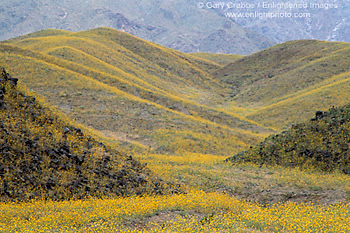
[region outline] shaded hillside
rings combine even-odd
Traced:
[[[263,165],[279,165],[291,167],[299,167],[306,168],[315,167],[327,171],[339,170],[350,175],[350,137],[350,105],[345,106],[337,108],[332,108],[327,112],[317,111],[315,117],[308,122],[302,124],[298,124],[280,134],[269,137],[258,145],[250,148],[249,150],[238,154],[228,159],[234,163],[245,162],[251,162]]]
[[[125,148],[136,144],[146,150],[164,153],[182,152],[186,151],[207,153],[226,154],[232,151],[238,151],[261,139],[260,133],[266,134],[272,131],[254,122],[232,112],[217,108],[225,101],[223,94],[228,90],[210,74],[221,66],[217,63],[160,46],[119,31],[107,28],[101,28],[88,31],[75,33],[51,30],[43,31],[10,40],[0,44],[0,63],[4,66],[15,76],[20,75],[24,83],[32,90],[47,98],[50,103],[60,108],[71,118],[83,124],[121,141]]]
[[[160,184],[150,173],[148,169],[130,156],[124,155],[97,141],[86,133],[58,115],[46,107],[42,107],[35,98],[23,92],[22,88],[17,87],[18,79],[12,77],[2,68],[0,76],[0,194],[0,200],[24,200],[36,198],[54,199],[77,198],[92,196],[141,194],[146,193],[163,192]]]
[[[231,101],[227,102],[228,107],[230,102],[249,109],[244,116],[250,119],[258,122],[266,126],[282,129],[296,122],[301,122],[310,118],[315,111],[320,110],[326,111],[330,106],[342,106],[348,103],[350,87],[349,83],[350,81],[350,44],[344,43],[327,42],[308,40],[287,42],[239,59],[221,69],[215,72],[215,76],[224,84],[231,89],[227,96]]]

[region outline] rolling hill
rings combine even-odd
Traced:
[[[331,106],[341,106],[349,102],[349,43],[344,43],[307,40],[286,42],[247,56],[202,53],[186,54],[137,38],[129,34],[109,28],[99,28],[75,33],[61,30],[45,30],[9,40],[0,44],[0,63],[15,76],[22,76],[21,80],[32,90],[44,97],[52,104],[60,108],[73,120],[101,132],[112,140],[117,140],[124,149],[162,153],[176,153],[189,152],[226,155],[242,151],[272,133],[308,119],[318,110],[325,111]]]
[[[321,110],[325,111],[332,106],[341,106],[347,104],[350,99],[349,93],[350,83],[350,65],[350,44],[346,43],[317,41],[311,40],[302,40],[283,43],[242,58],[237,60],[214,72],[214,76],[224,85],[232,89],[227,95],[231,101],[226,101],[228,110],[232,104],[235,107],[239,106],[250,110],[241,115],[264,125],[280,130],[298,122],[302,122],[312,117],[315,111]]]
[[[53,30],[46,30],[10,40],[0,44],[1,64],[15,76],[22,76],[21,80],[32,90],[45,97],[52,104],[64,110],[70,118],[122,141],[124,146],[135,145],[142,149],[170,153],[187,151],[220,154],[227,154],[247,147],[273,131],[235,113],[216,108],[226,101],[223,96],[228,90],[210,74],[223,66],[211,60],[169,49],[135,37],[123,32],[107,28],[100,28],[76,33]]]

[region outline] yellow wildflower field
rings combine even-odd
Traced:
[[[334,174],[277,167],[263,168],[248,164],[233,166],[222,162],[224,157],[198,154],[188,154],[181,156],[157,155],[139,155],[139,160],[146,161],[160,176],[182,183],[185,188],[186,193],[162,196],[154,196],[115,198],[76,200],[58,202],[48,201],[35,201],[31,203],[14,203],[0,204],[0,232],[350,232],[350,204],[346,202],[334,204],[306,204],[302,202],[287,202],[263,205],[238,199],[230,194],[228,187],[240,187],[244,189],[246,184],[256,182],[261,187],[273,189],[272,185],[282,185],[304,189],[312,188],[323,190],[348,189],[350,180],[346,175],[334,173]],[[213,177],[216,172],[221,179],[221,183],[214,179],[207,179],[206,176]],[[257,172],[262,174],[260,178],[256,176]],[[216,189],[221,185],[223,191]]]
[[[37,202],[21,204],[0,204],[0,232],[7,232],[350,232],[349,204],[340,204],[329,206],[315,206],[299,203],[288,203],[272,205],[267,207],[262,207],[258,205],[238,200],[225,194],[213,193],[208,193],[193,190],[186,194],[157,197],[133,197],[113,199],[97,199],[57,202]],[[166,216],[170,221],[161,221],[161,216]]]

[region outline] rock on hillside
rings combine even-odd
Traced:
[[[339,170],[347,174],[350,174],[350,109],[350,105],[338,108],[332,108],[327,112],[317,111],[315,117],[308,122],[296,125],[278,135],[270,136],[258,145],[253,147],[226,160],[236,163],[241,162],[251,162],[263,165],[279,165],[291,167],[295,167],[299,166],[304,168],[315,167],[325,171],[330,171]]]

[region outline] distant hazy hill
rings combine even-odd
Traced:
[[[278,43],[294,40],[307,39],[314,39],[332,41],[339,41],[350,42],[350,0],[326,0],[310,1],[298,0],[294,1],[274,0],[267,0],[263,1],[259,0],[249,0],[250,4],[270,4],[271,6],[264,9],[259,7],[259,12],[274,13],[283,12],[291,13],[292,17],[258,18],[251,17],[241,18],[233,18],[236,22],[245,28],[253,30],[267,37],[271,40]],[[282,3],[303,4],[298,7],[290,9],[288,8],[278,8],[277,4]],[[239,10],[234,9],[228,10],[226,9],[224,12],[247,12],[254,13],[257,9]],[[301,17],[294,17],[294,13],[298,13]],[[233,1],[225,0],[223,2],[231,2]]]
[[[307,168],[316,167],[326,171],[331,171],[338,169],[345,173],[350,174],[350,137],[350,105],[338,108],[333,108],[326,112],[318,111],[315,117],[311,121],[296,125],[290,129],[280,134],[269,137],[258,145],[253,147],[247,151],[237,154],[227,160],[238,163],[243,161],[269,165],[281,165],[291,167],[301,166]]]
[[[128,32],[138,37],[145,39],[185,52],[201,52],[247,54],[267,47],[272,45],[271,41],[250,29],[244,29],[233,20],[222,16],[215,11],[197,8],[197,0],[175,0],[162,1],[154,0],[120,0],[116,1],[106,0],[99,0],[77,1],[73,0],[55,1],[34,0],[28,1],[20,0],[2,1],[0,5],[0,40],[7,39],[44,29],[51,28],[75,31],[86,30],[104,26],[113,28]]]
[[[13,78],[1,68],[0,79],[0,191],[0,200],[24,200],[38,198],[51,199],[80,198],[89,196],[122,195],[163,192],[159,181],[151,176],[148,169],[133,158],[120,153],[99,142],[87,132],[75,127],[71,122],[40,103],[22,87],[17,86],[18,78]]]
[[[138,37],[151,41],[185,52],[203,52],[241,54],[249,54],[270,46],[275,43],[279,43],[292,40],[307,39],[312,39],[350,42],[350,22],[349,18],[350,12],[350,0],[330,0],[311,1],[297,0],[292,3],[307,4],[308,8],[287,9],[274,7],[246,9],[238,8],[228,9],[227,5],[222,9],[210,9],[206,6],[200,8],[196,5],[200,2],[206,3],[214,1],[184,0],[169,0],[165,1],[151,0],[92,0],[80,1],[68,0],[56,1],[34,0],[27,1],[21,0],[0,0],[0,41],[44,29],[51,28],[75,31],[86,30],[104,26],[128,32]],[[271,13],[286,12],[308,14],[308,17],[297,18],[293,17],[271,18],[261,17],[226,17],[225,13]],[[268,3],[274,6],[287,1],[279,0],[254,0],[242,3],[256,4]],[[224,0],[219,3],[233,3],[238,4],[242,2]],[[324,8],[325,4],[336,6],[338,8]],[[321,8],[310,7],[311,3],[318,4]]]

